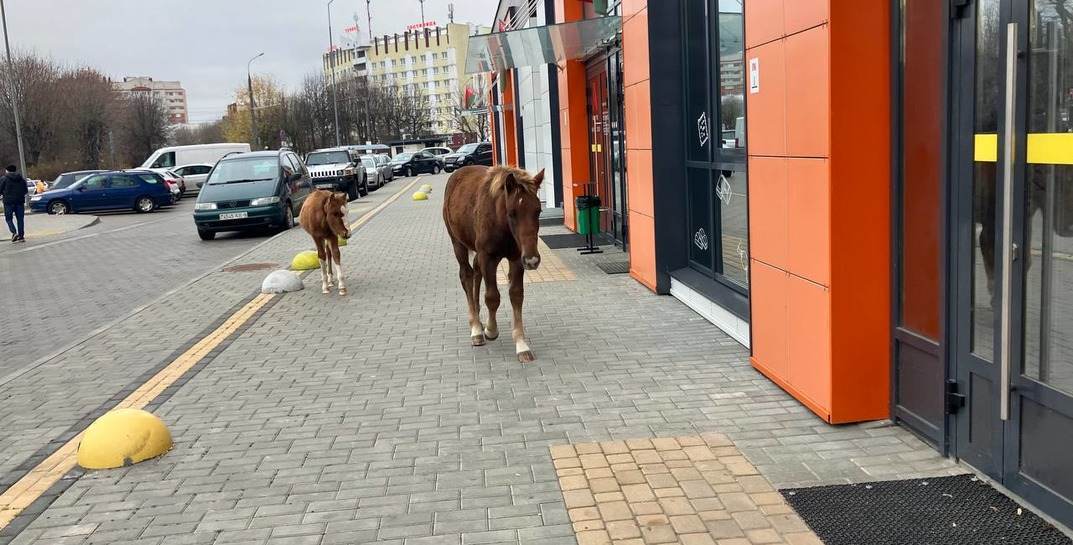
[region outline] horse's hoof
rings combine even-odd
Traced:
[[[471,337],[471,341],[473,346],[482,346],[486,344],[486,338],[482,335],[479,335]]]
[[[339,291],[339,295],[342,296],[347,296],[348,292],[346,289],[340,289]]]
[[[327,288],[322,288],[322,294],[323,294],[327,295],[331,293],[331,290]]]
[[[520,363],[530,363],[536,360],[535,354],[531,351],[525,351],[517,353],[518,359]]]
[[[489,331],[485,330],[484,334],[485,338],[489,341],[493,341],[497,339],[499,336],[499,332],[491,333]]]

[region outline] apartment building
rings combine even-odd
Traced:
[[[368,73],[371,85],[396,86],[406,93],[422,93],[428,97],[432,121],[429,131],[435,134],[450,134],[456,132],[453,120],[455,106],[461,102],[467,87],[475,88],[471,77],[465,75],[465,58],[470,35],[481,32],[487,32],[490,28],[467,24],[452,23],[442,26],[432,23],[425,25],[412,25],[406,32],[375,37],[368,51]]]
[[[369,46],[353,46],[337,47],[331,51],[322,54],[322,72],[325,78],[330,81],[333,70],[337,81],[343,81],[358,77],[368,76],[368,54]]]
[[[186,92],[179,81],[157,81],[151,77],[142,76],[138,77],[124,77],[122,82],[113,82],[113,88],[124,94],[143,93],[150,93],[167,107],[169,122],[173,124],[183,124],[188,122],[188,109]]]

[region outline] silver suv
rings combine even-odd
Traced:
[[[307,154],[305,161],[310,173],[314,187],[320,189],[328,189],[346,192],[349,199],[353,200],[368,194],[368,176],[359,156],[355,153],[345,148],[327,148],[313,151]]]

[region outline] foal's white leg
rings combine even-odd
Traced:
[[[521,260],[510,261],[509,278],[510,282],[509,293],[513,311],[512,334],[516,347],[516,353],[520,363],[529,363],[535,361],[535,355],[529,347],[525,333],[522,312],[524,295],[523,282],[524,269]]]
[[[344,273],[341,264],[341,257],[338,249],[336,248],[333,255],[334,263],[334,269],[338,282],[339,295],[343,296],[347,296],[347,289],[344,283]]]
[[[326,243],[322,240],[317,240],[316,243],[317,244],[318,258],[320,266],[320,271],[322,279],[322,294],[329,294],[329,272],[326,264],[328,256],[327,253],[328,249]]]

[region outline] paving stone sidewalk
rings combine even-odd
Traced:
[[[438,178],[431,202],[397,201],[358,232],[343,252],[350,297],[321,295],[317,275],[306,278],[307,290],[285,296],[156,412],[170,425],[177,445],[162,458],[118,470],[86,473],[12,542],[17,544],[124,543],[155,545],[192,543],[461,545],[503,543],[575,544],[665,542],[671,533],[683,543],[810,543],[809,533],[788,517],[783,528],[738,511],[787,516],[769,495],[752,502],[756,509],[718,508],[705,489],[721,483],[672,474],[673,465],[659,458],[677,482],[645,483],[651,491],[681,489],[690,502],[669,502],[660,513],[631,513],[606,522],[633,521],[600,528],[576,524],[568,509],[573,484],[563,485],[556,464],[564,447],[628,440],[635,441],[704,437],[723,470],[710,463],[704,471],[725,471],[751,479],[758,495],[777,488],[950,474],[963,472],[905,431],[886,422],[833,427],[824,423],[749,366],[746,350],[676,300],[654,295],[625,275],[607,275],[571,249],[554,251],[569,272],[526,285],[526,321],[537,363],[520,366],[508,334],[482,348],[471,347],[457,270],[439,214],[443,178]],[[593,492],[621,493],[627,503],[652,503],[640,489]],[[33,427],[28,419],[13,427],[46,437],[63,426]],[[219,288],[241,293],[241,276],[219,276]],[[500,311],[501,330],[509,331],[509,304],[506,297]],[[57,410],[54,391],[41,394],[41,407]],[[585,480],[584,487],[611,486],[599,476]],[[133,347],[120,337],[112,348],[121,353]],[[702,446],[683,439],[676,450]]]

